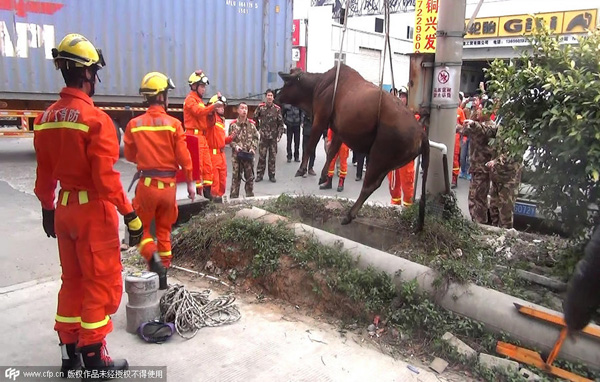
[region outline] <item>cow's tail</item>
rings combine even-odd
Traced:
[[[423,171],[422,182],[422,190],[421,197],[419,203],[419,212],[418,219],[417,232],[421,232],[424,226],[425,217],[426,199],[426,184],[430,159],[430,147],[428,137],[424,132],[421,145],[421,167]]]

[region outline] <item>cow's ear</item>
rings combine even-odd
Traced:
[[[291,79],[291,75],[289,73],[281,72],[282,71],[278,72],[279,75],[285,83]]]

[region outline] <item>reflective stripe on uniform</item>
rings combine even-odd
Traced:
[[[79,203],[81,204],[85,204],[88,203],[89,200],[87,191],[83,190],[84,191],[79,191],[78,194]]]
[[[165,126],[142,126],[136,127],[131,129],[132,134],[133,133],[141,131],[169,131],[174,132],[176,131],[175,127],[167,125],[163,125]]]
[[[84,190],[80,190],[82,191],[78,191],[78,197],[79,203],[80,205],[85,204],[89,202],[89,199],[88,192]],[[60,204],[63,206],[67,206],[70,193],[70,191],[66,190],[61,192],[63,192],[63,193]]]
[[[202,182],[204,183],[202,184],[207,185],[212,185],[213,182],[208,180]]]
[[[57,322],[66,323],[80,323],[81,321],[81,317],[72,317],[62,316],[57,314],[55,317],[55,321]]]
[[[68,129],[79,130],[85,132],[89,132],[89,126],[81,123],[69,122],[48,122],[38,125],[34,125],[34,131],[38,131],[52,129]]]
[[[162,257],[167,257],[171,256],[172,252],[170,251],[166,251],[162,252],[158,252],[159,256]]]
[[[216,125],[216,126],[224,130],[225,130],[225,127],[223,123],[218,122],[214,124]]]
[[[408,202],[402,201],[402,205],[405,206],[410,206],[414,203],[411,202]]]
[[[145,238],[147,239],[143,239],[138,246],[138,251],[141,252],[142,248],[147,244],[154,241],[154,239],[152,238]]]
[[[217,155],[218,151],[217,149],[213,149],[212,151],[213,155]]]
[[[195,135],[199,134],[199,129],[195,129],[193,130],[194,134],[197,134]]]
[[[101,327],[107,325],[110,320],[110,316],[106,315],[104,319],[100,321],[90,323],[81,321],[81,327],[84,329],[93,330]]]
[[[61,201],[61,205],[63,206],[67,206],[69,194],[70,194],[70,191],[63,191],[63,193]]]
[[[160,181],[157,181],[158,190],[159,189],[164,189],[165,185],[164,182]]]
[[[196,187],[199,188],[201,188],[203,186],[201,181],[197,181],[196,183]]]
[[[151,182],[151,178],[146,177],[144,180],[144,185],[148,187],[150,186]]]

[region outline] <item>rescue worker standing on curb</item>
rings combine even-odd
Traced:
[[[415,174],[415,165],[413,159],[409,163],[402,167],[394,170],[388,173],[389,187],[391,198],[391,205],[401,205],[407,207],[413,204]],[[408,89],[404,86],[400,88],[399,95],[400,100],[403,105],[407,107],[408,101]]]
[[[461,144],[462,137],[461,133],[464,122],[466,118],[463,110],[459,104],[457,111],[457,118],[455,134],[455,141],[453,161],[452,177],[452,181],[451,186],[453,189],[457,188],[457,184],[460,171]],[[462,96],[459,92],[459,99],[462,104]]]
[[[148,264],[149,270],[158,273],[161,290],[167,289],[167,270],[170,266],[172,257],[171,250],[171,229],[177,218],[178,212],[176,201],[176,172],[181,166],[186,178],[189,199],[195,200],[195,186],[192,176],[192,161],[186,144],[184,131],[180,121],[165,113],[168,106],[168,91],[175,88],[171,79],[159,72],[151,72],[144,76],[139,91],[148,106],[147,112],[129,121],[124,136],[124,153],[127,160],[137,164],[137,172],[132,183],[139,179],[133,204],[144,226],[144,235],[137,249]],[[150,224],[155,220],[155,230],[158,243],[156,244],[150,232]]]
[[[490,168],[485,165],[493,159],[494,150],[489,141],[496,135],[496,126],[494,122],[490,120],[488,110],[483,110],[487,104],[483,102],[476,111],[476,121],[466,120],[463,132],[465,136],[470,137],[469,151],[469,158],[470,166],[469,171],[472,176],[469,190],[468,201],[470,215],[473,221],[482,224],[488,224],[488,196],[490,188]]]
[[[230,126],[228,135],[233,137],[230,145],[232,149],[232,183],[230,193],[230,199],[238,198],[242,172],[244,177],[246,197],[253,197],[254,173],[254,157],[259,145],[259,134],[253,122],[247,119],[248,105],[242,102],[238,106],[238,117]]]
[[[257,173],[256,182],[263,181],[268,153],[268,173],[270,182],[276,182],[275,176],[276,166],[277,143],[281,138],[283,134],[283,120],[280,107],[273,103],[274,95],[272,90],[268,89],[265,93],[266,98],[266,102],[259,104],[254,114],[254,119],[257,128],[260,134],[259,155],[259,159],[257,167]]]
[[[328,177],[325,183],[318,187],[323,190],[326,189],[332,189],[333,177],[335,173],[335,167],[336,161],[339,157],[340,161],[339,176],[339,180],[337,190],[338,192],[342,192],[344,189],[345,178],[347,174],[347,162],[349,155],[349,150],[348,146],[342,143],[338,152],[334,157],[329,166],[328,173]],[[327,138],[327,150],[329,150],[333,136],[333,131],[329,127]]]
[[[184,116],[184,126],[186,130],[186,134],[196,136],[199,142],[199,151],[202,179],[202,181],[196,184],[198,195],[202,191],[203,196],[210,200],[212,199],[211,188],[213,181],[212,177],[213,172],[210,152],[205,135],[208,127],[207,122],[207,116],[213,112],[215,107],[223,103],[219,101],[207,107],[202,101],[206,88],[209,83],[208,77],[200,69],[190,75],[188,82],[191,90],[184,102],[183,112]]]
[[[222,198],[226,191],[227,165],[225,153],[225,145],[230,144],[234,136],[226,136],[224,116],[226,99],[215,94],[209,101],[208,105],[214,104],[218,101],[224,102],[215,108],[213,113],[208,118],[208,128],[206,136],[211,155],[211,159],[213,170],[213,183],[211,189],[213,200],[218,203],[222,203]]]
[[[508,154],[508,150],[504,141],[499,136],[501,132],[501,127],[498,127],[497,135],[495,141],[495,158],[485,164],[490,170],[491,189],[490,190],[490,217],[492,225],[508,229],[513,228],[514,208],[520,182],[520,177],[522,166],[522,160],[516,160]]]
[[[136,214],[122,187],[119,173],[112,168],[119,158],[119,145],[114,124],[107,114],[95,107],[91,98],[94,94],[98,70],[105,66],[103,55],[81,34],[68,34],[52,52],[55,65],[61,72],[66,84],[60,93],[60,99],[34,120],[34,144],[37,162],[37,173],[34,192],[42,204],[43,227],[47,236],[57,238],[62,274],[54,329],[58,332],[63,359],[61,370],[66,376],[69,370],[79,369],[82,361],[87,372],[128,369],[127,360],[112,360],[107,353],[105,337],[114,328],[109,315],[116,313],[122,297],[122,283],[118,216],[114,206],[124,218],[130,237],[129,245],[138,245],[143,230],[141,221]],[[55,192],[58,181],[61,188],[58,195],[58,204],[55,210]]]

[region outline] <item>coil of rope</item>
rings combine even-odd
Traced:
[[[205,290],[200,292],[194,291],[188,291],[181,285],[171,285],[160,301],[161,319],[164,322],[170,322],[174,323],[177,333],[184,338],[188,339],[192,338],[197,334],[198,330],[204,327],[215,327],[233,323],[237,321],[242,317],[236,305],[234,305],[235,297],[231,295],[220,296],[211,300],[209,298],[210,290]]]

